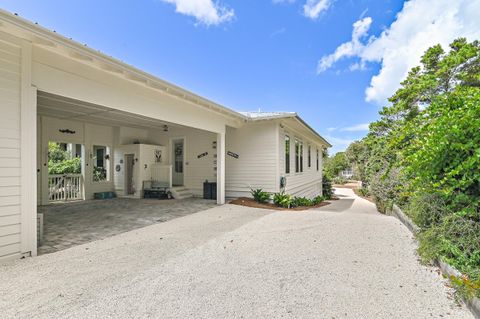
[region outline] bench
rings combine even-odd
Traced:
[[[144,181],[143,184],[143,197],[146,198],[156,198],[158,199],[169,198],[169,183],[167,182],[155,181]]]

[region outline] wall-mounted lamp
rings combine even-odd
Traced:
[[[164,125],[163,127],[163,131],[166,132],[170,131],[169,130],[169,129],[168,125]]]

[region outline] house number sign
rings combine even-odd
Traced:
[[[204,152],[204,153],[198,155],[197,158],[199,159],[204,157],[208,155],[208,152]]]
[[[239,155],[230,151],[228,151],[227,154],[228,155],[236,159],[240,158],[239,157]]]
[[[76,132],[69,129],[59,129],[59,132],[66,134],[75,134]]]

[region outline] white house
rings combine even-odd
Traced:
[[[95,193],[115,192],[120,196],[141,197],[142,182],[148,180],[164,180],[171,185],[175,196],[202,196],[204,181],[216,182],[218,204],[224,204],[226,197],[248,196],[250,187],[261,188],[270,192],[279,192],[283,182],[287,193],[312,197],[321,193],[322,151],[331,145],[294,113],[239,113],[162,80],[99,52],[4,11],[0,12],[0,259],[37,255],[37,205],[45,205],[60,198],[92,199]],[[62,143],[82,159],[82,172],[66,181],[60,176],[48,176],[48,142]]]

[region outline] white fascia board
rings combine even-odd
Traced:
[[[322,141],[323,145],[324,143],[327,148],[329,148],[333,146],[324,138],[310,126],[301,118],[298,116],[295,117],[295,118],[298,122],[312,133],[318,138]]]

